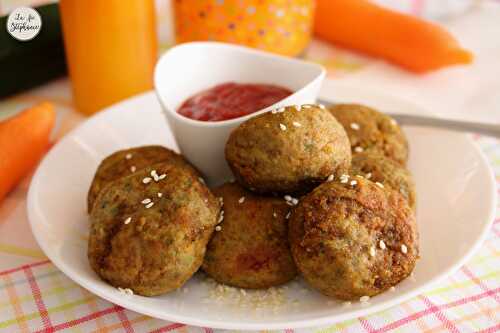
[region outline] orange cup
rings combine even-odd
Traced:
[[[218,41],[239,44],[289,56],[297,56],[303,53],[310,40],[315,4],[315,0],[207,0],[203,1],[193,0],[174,0],[174,4],[176,39],[178,43],[193,41]]]
[[[60,7],[65,48],[75,103],[78,110],[86,114],[91,114],[106,106],[138,93],[152,89],[153,83],[153,71],[157,56],[157,39],[155,19],[155,12],[153,0],[129,0],[125,2],[121,0],[60,0]]]

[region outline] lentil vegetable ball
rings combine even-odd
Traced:
[[[142,146],[115,152],[104,159],[99,165],[92,182],[88,193],[87,202],[87,211],[90,213],[95,200],[99,192],[107,185],[113,181],[129,175],[153,164],[166,161],[182,168],[188,169],[195,174],[199,174],[190,163],[180,155],[171,150],[161,146]]]
[[[267,288],[285,283],[293,279],[296,275],[296,269],[289,249],[288,238],[287,216],[289,217],[291,207],[283,198],[260,196],[252,193],[235,183],[227,183],[213,190],[215,195],[223,198],[223,221],[218,225],[214,234],[208,245],[203,267],[204,271],[218,282],[241,288]]]
[[[372,108],[356,104],[340,104],[329,107],[331,113],[342,125],[346,131],[351,144],[353,155],[364,151],[378,153],[391,159],[404,166],[405,166],[408,158],[408,145],[407,140],[402,130],[392,118]]]
[[[340,181],[325,182],[302,199],[292,214],[289,224],[289,236],[292,253],[299,270],[309,284],[324,294],[344,300],[354,300],[378,294],[397,284],[411,273],[418,258],[418,235],[414,214],[403,197],[395,191],[386,189],[361,177],[351,177],[343,176]]]
[[[399,164],[392,160],[376,153],[361,153],[353,155],[351,174],[364,176],[372,181],[381,183],[385,186],[399,192],[408,202],[411,208],[415,211],[416,201],[416,191],[414,182],[410,171],[403,167]]]
[[[238,182],[247,188],[258,193],[280,193],[285,194],[307,192],[332,174],[339,175],[349,170],[351,161],[351,154],[349,141],[343,128],[327,110],[313,105],[302,105],[283,108],[262,114],[247,120],[232,132],[226,145],[225,152],[226,158]]]
[[[181,287],[198,269],[202,263],[207,244],[217,222],[220,207],[219,202],[210,191],[197,177],[187,170],[167,162],[153,165],[130,175],[119,179],[104,188],[98,195],[90,217],[91,227],[88,245],[88,259],[93,270],[103,279],[116,287],[131,289],[134,293],[146,296],[158,295]],[[142,180],[158,173],[158,179],[145,184]]]

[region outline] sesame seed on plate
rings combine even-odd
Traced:
[[[151,202],[146,205],[145,206],[146,210],[147,209],[151,208],[154,204],[154,202]]]
[[[359,130],[360,128],[359,124],[354,122],[350,124],[351,129],[355,130]]]
[[[357,181],[356,180],[352,180],[350,183],[351,186],[355,186],[357,183]]]
[[[160,199],[162,197],[162,193],[160,192],[158,192],[157,195]]]
[[[301,111],[301,106],[299,105],[295,105],[294,107],[297,111]]]
[[[383,184],[379,182],[375,182],[375,184],[381,188],[384,188],[384,185]]]
[[[130,169],[131,172],[135,172],[136,171],[136,167],[135,166],[131,166]]]
[[[222,230],[222,227],[220,226],[216,226],[215,228],[215,232],[216,231],[218,232]]]
[[[150,177],[147,177],[143,178],[142,182],[145,184],[146,184],[150,183],[152,179]]]
[[[126,154],[125,158],[128,160],[130,160],[132,158],[132,154],[131,153],[127,153],[129,154]]]
[[[295,121],[292,123],[294,127],[301,127],[302,125],[298,122]]]
[[[401,251],[403,254],[407,254],[408,250],[406,245],[404,244],[402,244],[401,247]]]
[[[370,249],[370,256],[373,257],[376,255],[376,251],[375,246],[371,246]]]
[[[149,198],[147,198],[141,201],[142,204],[147,204],[151,203],[151,199]]]
[[[363,296],[361,297],[360,297],[359,301],[362,303],[366,303],[370,300],[370,296]]]
[[[287,128],[284,124],[280,123],[279,125],[281,130],[284,131],[286,131]]]
[[[382,250],[386,249],[386,245],[384,241],[382,240],[379,241],[379,246]]]
[[[332,174],[328,176],[327,181],[331,182],[332,181],[334,180],[334,175]]]
[[[130,223],[132,219],[133,218],[129,217],[128,218],[124,220],[124,224],[126,225]]]
[[[356,153],[360,153],[364,151],[364,149],[360,146],[358,146],[354,148],[354,150]]]
[[[237,201],[241,204],[245,201],[245,197],[243,196]]]

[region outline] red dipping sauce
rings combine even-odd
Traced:
[[[177,111],[179,114],[192,119],[204,121],[220,121],[237,118],[243,116],[253,113],[269,106],[287,97],[294,92],[286,88],[274,85],[262,84],[244,84],[229,82],[221,84],[200,92],[191,97],[184,102]]]

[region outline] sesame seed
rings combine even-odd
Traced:
[[[130,223],[132,219],[131,217],[127,217],[129,218],[125,219],[124,224],[126,225]]]
[[[142,204],[147,204],[151,203],[151,199],[149,198],[147,198],[141,201]]]
[[[216,226],[215,228],[215,232],[216,231],[218,232],[222,230],[222,227],[220,226]]]
[[[294,127],[301,127],[302,125],[298,122],[295,121],[292,123]]]
[[[301,111],[301,106],[299,105],[294,105],[294,107],[296,110],[297,111]]]
[[[223,221],[224,217],[224,212],[225,211],[221,210],[219,218],[217,223],[221,223]]]
[[[366,303],[370,300],[370,296],[363,296],[361,297],[360,297],[359,301],[362,303]]]
[[[144,207],[147,209],[151,208],[154,204],[154,202],[151,202]]]
[[[157,195],[160,199],[162,197],[162,193],[160,192],[158,192]]]
[[[289,219],[291,215],[291,211],[289,211],[285,217],[285,219]]]
[[[373,257],[376,255],[376,251],[375,246],[371,246],[370,249],[370,256]]]
[[[278,112],[276,111],[278,110],[275,109],[271,110],[272,115],[273,114],[276,114]]]
[[[291,201],[292,199],[293,198],[289,195],[285,195],[284,198],[286,201]]]
[[[360,153],[364,151],[364,149],[360,146],[358,146],[354,148],[354,150],[356,153]]]
[[[281,130],[284,131],[286,131],[287,128],[284,124],[280,123],[279,125]]]
[[[349,307],[353,304],[349,301],[345,301],[347,302],[343,302],[342,305],[344,307]]]
[[[357,183],[357,181],[356,180],[352,180],[350,183],[351,186],[355,186]]]
[[[280,113],[285,111],[285,107],[281,107],[276,110],[279,114]]]
[[[245,197],[243,196],[237,201],[241,204],[245,201]]]
[[[277,213],[275,212],[273,212],[273,217],[276,218],[277,218]]]
[[[291,202],[293,205],[297,205],[299,202],[299,200],[295,198],[292,198]]]
[[[372,177],[372,173],[370,172],[366,174],[365,177],[366,179],[370,179]]]
[[[166,178],[166,174],[162,174],[158,176],[158,180],[162,180],[162,179]]]
[[[392,292],[393,292],[397,289],[393,286],[392,286],[388,289]]]
[[[130,169],[131,172],[135,172],[136,171],[136,167],[135,166],[131,166]]]
[[[408,250],[406,245],[404,244],[402,244],[401,247],[401,251],[403,254],[407,254]]]
[[[375,182],[375,184],[381,188],[384,188],[384,185],[383,184],[379,182]]]
[[[397,126],[398,124],[396,120],[391,118],[390,123],[392,124],[390,125]]]
[[[133,295],[134,293],[130,288],[126,288],[124,289],[125,293],[125,294],[129,295]]]
[[[360,128],[359,124],[357,123],[351,123],[350,125],[351,129],[355,130],[359,130]]]
[[[379,241],[379,246],[382,250],[386,249],[386,245],[384,241],[382,240]]]
[[[157,181],[158,175],[156,170],[152,170],[150,173],[150,174],[155,180],[156,181]]]
[[[221,205],[223,205],[223,197],[219,197],[218,199]]]
[[[340,182],[342,183],[346,183],[348,182],[350,177],[347,175],[344,174],[340,176]]]
[[[201,177],[198,177],[198,179],[201,183],[205,184],[205,180]]]
[[[310,104],[306,104],[301,106],[303,107],[301,108],[308,109],[312,107]]]
[[[143,178],[142,182],[145,184],[146,184],[150,183],[152,179],[150,177],[147,177]]]
[[[132,158],[132,154],[131,153],[127,153],[129,154],[126,154],[125,158],[128,160],[130,160]]]
[[[318,107],[321,109],[326,109],[325,105],[321,104],[318,104]]]
[[[334,175],[332,174],[328,176],[327,181],[331,182],[332,181],[334,180]]]

